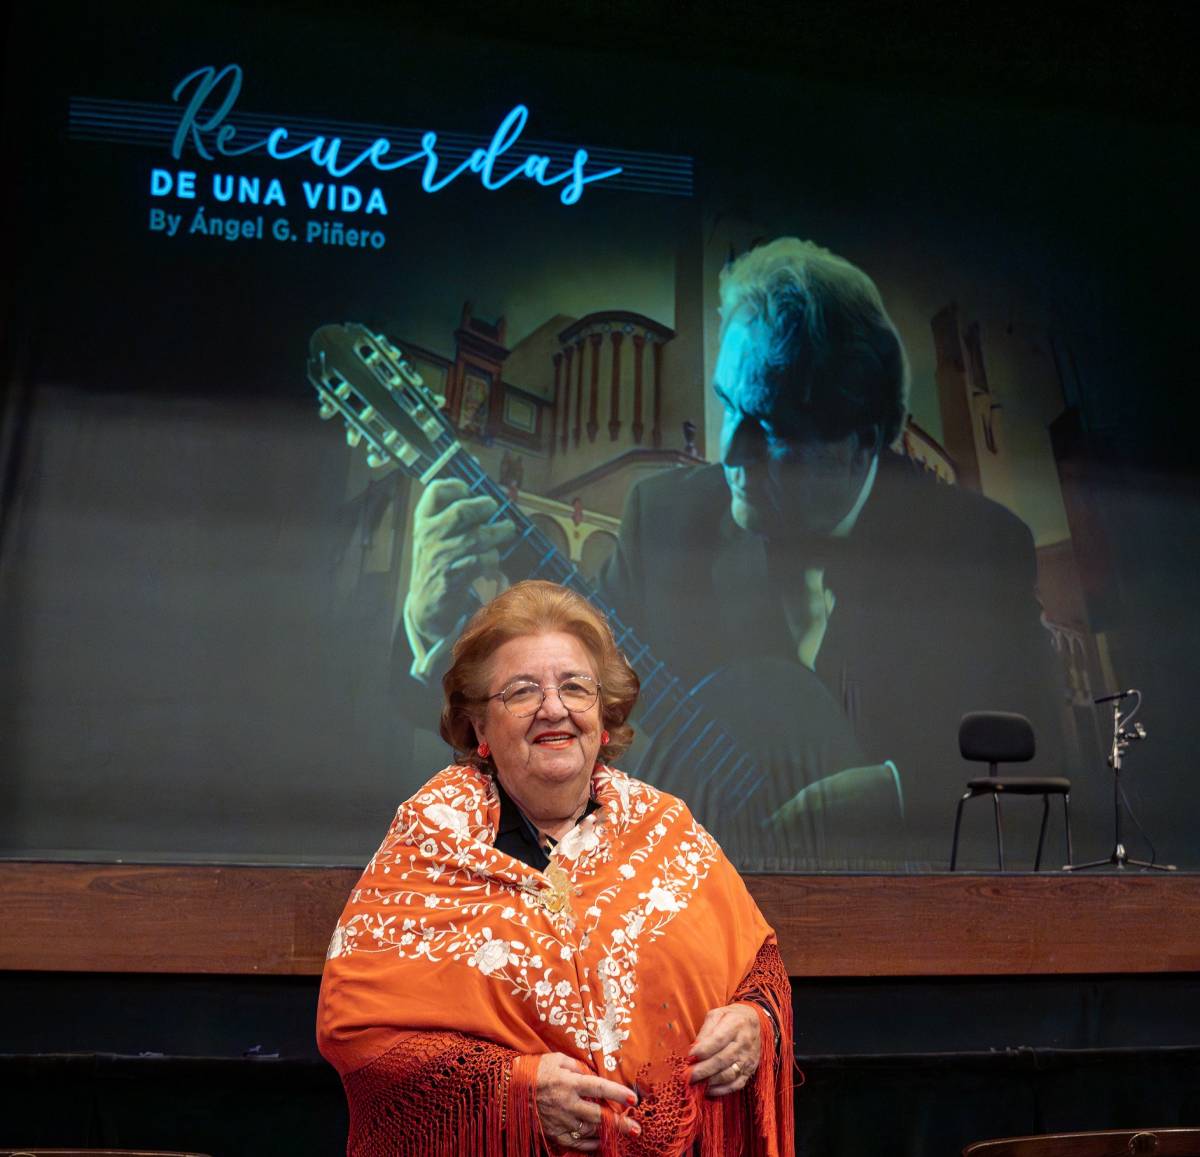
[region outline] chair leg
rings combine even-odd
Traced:
[[[1039,840],[1036,853],[1034,871],[1040,871],[1040,867],[1043,851],[1048,818],[1049,806],[1049,794],[1043,794],[1043,811],[1039,834]]]
[[[1067,865],[1073,864],[1073,855],[1071,829],[1069,811],[1069,792],[1063,794],[1064,814],[1067,855]]]
[[[1002,830],[1001,803],[1000,803],[999,792],[993,792],[994,809],[997,843],[999,870],[1004,871],[1004,856]]]
[[[950,860],[950,871],[955,871],[959,841],[961,820],[964,803],[971,797],[972,793],[968,791],[961,797],[957,806],[952,845],[952,852]]]

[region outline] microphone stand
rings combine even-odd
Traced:
[[[1129,694],[1137,694],[1140,708],[1140,692],[1126,692],[1101,699],[1111,699],[1113,716],[1113,738],[1108,761],[1114,776],[1114,821],[1115,839],[1114,850],[1107,859],[1076,865],[1066,865],[1063,871],[1079,871],[1105,867],[1116,867],[1119,871],[1131,866],[1145,870],[1176,871],[1176,865],[1158,864],[1132,858],[1128,856],[1122,840],[1120,774],[1123,755],[1131,742],[1145,739],[1147,732],[1139,722],[1130,729],[1125,726],[1137,709],[1123,722],[1120,713],[1120,702]]]

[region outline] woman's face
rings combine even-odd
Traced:
[[[535,713],[525,718],[514,716],[498,698],[490,699],[475,727],[479,739],[488,743],[503,786],[520,803],[531,805],[541,791],[560,791],[565,785],[589,783],[600,745],[601,721],[600,699],[583,711],[567,712],[555,690],[549,690]],[[598,677],[587,648],[573,635],[557,631],[512,639],[498,648],[493,657],[486,694],[495,695],[519,680],[537,683],[544,687],[556,687],[573,676]]]

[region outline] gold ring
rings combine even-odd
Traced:
[[[741,1068],[739,1063],[735,1061],[731,1066],[736,1076],[740,1076],[741,1072]]]
[[[582,1135],[578,1129],[574,1129],[569,1134],[573,1141],[578,1141],[581,1139]]]

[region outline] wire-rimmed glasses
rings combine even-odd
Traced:
[[[555,690],[563,707],[570,713],[585,711],[595,704],[600,690],[600,684],[588,675],[573,675],[556,685],[543,686],[537,682],[521,680],[511,683],[487,699],[498,699],[511,714],[520,718],[530,717],[540,709],[547,692]]]

